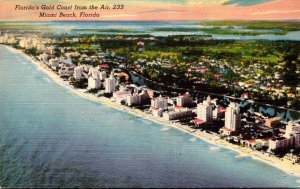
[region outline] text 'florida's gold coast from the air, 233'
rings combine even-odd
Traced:
[[[110,5],[102,4],[100,5],[88,5],[90,6],[82,5],[40,5],[42,6],[34,5],[17,5],[15,6],[15,10],[19,10],[23,11],[30,10],[60,10],[64,11],[71,10],[89,10],[87,9],[94,10],[96,9],[101,10],[110,10],[111,6]],[[113,6],[112,4],[112,9],[123,9],[126,7],[122,4],[114,4]]]

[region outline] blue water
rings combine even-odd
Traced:
[[[154,123],[82,98],[74,94],[67,89],[55,83],[26,58],[9,50],[5,47],[0,46],[0,163],[0,186],[5,187],[252,187],[294,187],[298,185],[295,178],[271,166],[247,157],[236,158],[237,152],[214,146],[183,132]]]
[[[201,25],[195,25],[194,23],[198,21],[190,21],[16,21],[12,22],[21,24],[25,23],[30,24],[41,26],[41,25],[50,26],[56,29],[50,31],[52,32],[67,33],[72,33],[70,29],[129,29],[134,32],[125,34],[150,34],[156,36],[181,35],[209,35],[206,33],[201,31],[193,32],[179,32],[157,31],[151,31],[151,29],[156,28],[197,28],[195,27],[204,28],[210,28],[213,26]],[[212,34],[212,38],[221,40],[225,39],[240,40],[286,40],[299,41],[300,31],[291,31],[284,35],[279,35],[269,34],[253,36],[233,35]],[[253,30],[247,29],[250,31],[269,31],[259,29]],[[13,21],[0,21],[0,23],[10,23]],[[235,27],[236,29],[245,30],[241,27]],[[268,29],[271,31],[275,31],[277,29]],[[87,33],[87,32],[81,31],[78,33]],[[109,32],[101,34],[110,34]],[[90,34],[92,32],[88,32]]]

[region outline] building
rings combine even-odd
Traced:
[[[115,98],[117,103],[122,104],[124,104],[124,106],[127,102],[127,96],[131,94],[131,91],[129,90],[124,89],[117,92],[114,92],[113,94],[113,98]]]
[[[166,109],[168,106],[168,99],[166,98],[164,98],[161,96],[158,97],[151,100],[151,105],[152,109],[158,109],[156,108]]]
[[[149,96],[147,92],[147,90],[143,90],[141,91],[143,92],[139,93],[136,92],[127,96],[127,104],[130,106],[137,105],[141,105],[147,102],[150,97]]]
[[[284,136],[280,137],[274,139],[269,141],[269,150],[274,150],[283,149],[289,147],[300,148],[300,126],[299,121],[293,121],[295,122],[289,121],[286,127],[285,133]]]
[[[186,93],[176,98],[177,107],[178,106],[185,107],[189,106],[193,104],[193,100],[189,93],[187,91]]]
[[[105,80],[107,77],[106,72],[104,71],[100,72],[99,71],[99,76],[100,80]]]
[[[68,77],[73,75],[74,73],[74,67],[76,67],[72,64],[63,64],[65,63],[61,64],[61,67],[58,73],[59,73],[60,76],[64,77]]]
[[[278,126],[281,122],[281,118],[279,117],[275,117],[267,119],[266,118],[265,125],[265,126],[270,127],[274,127]]]
[[[49,55],[45,53],[39,55],[39,59],[45,63],[49,60]]]
[[[116,82],[113,76],[113,72],[108,79],[107,77],[105,80],[105,93],[111,93],[115,91],[116,83]]]
[[[91,77],[96,78],[94,79],[99,78],[99,70],[96,68],[91,68],[89,71],[89,75],[91,75]]]
[[[20,47],[27,49],[30,49],[34,47],[33,41],[29,38],[23,38],[25,39],[21,39],[19,43]]]
[[[300,133],[296,133],[292,136],[294,137],[290,137],[292,138],[292,142],[290,143],[294,146],[292,147],[299,148],[300,148]]]
[[[52,67],[57,67],[59,64],[59,59],[55,58],[51,58],[48,63],[49,66]]]
[[[163,112],[163,119],[166,120],[176,120],[192,116],[193,114],[192,110],[186,108],[180,107],[175,107],[177,108],[170,109],[167,111]]]
[[[219,120],[224,118],[225,116],[226,108],[220,107],[216,108],[213,110],[213,119],[215,120]]]
[[[213,120],[213,104],[211,103],[211,99],[209,95],[207,98],[207,100],[204,100],[203,103],[199,103],[197,106],[197,118],[201,120],[202,120],[207,123],[211,123]]]
[[[297,122],[289,121],[286,127],[285,132],[285,137],[289,138],[291,135],[298,133],[300,133],[300,126],[299,122]]]
[[[74,68],[74,75],[73,73],[74,78],[78,80],[82,78],[83,77],[82,73],[84,69],[83,70],[83,66],[78,66]]]
[[[300,126],[299,121],[289,121],[286,127],[284,138],[285,137],[290,139],[290,143],[291,147],[299,148],[300,146]]]
[[[241,118],[240,109],[238,105],[238,104],[231,102],[227,108],[225,114],[225,126],[221,129],[225,135],[230,135],[238,132],[241,126]]]
[[[156,108],[152,109],[152,115],[156,117],[162,117],[163,115],[164,110],[161,108]]]
[[[88,89],[99,89],[101,86],[101,82],[99,78],[95,78],[91,77],[88,79]]]
[[[279,138],[276,138],[269,140],[269,149],[268,149],[269,151],[274,150],[283,149],[289,147],[291,145],[291,141],[290,138],[281,137],[277,137]]]

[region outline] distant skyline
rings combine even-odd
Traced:
[[[133,20],[198,20],[209,19],[213,20],[220,19],[237,19],[260,20],[265,20],[300,19],[300,0],[117,0],[63,0],[0,0],[0,20],[51,20]],[[39,18],[38,15],[41,10],[35,11],[16,11],[14,6],[19,5],[25,6],[30,4],[37,5],[56,5],[60,4],[65,6],[70,5],[89,5],[93,4],[98,6],[102,4],[107,4],[111,6],[114,4],[123,4],[126,6],[123,10],[111,10],[97,11],[101,14],[99,18],[78,18]],[[52,13],[60,12],[61,11],[46,11]],[[88,13],[93,13],[96,11],[85,11]],[[67,12],[73,12],[73,10]]]

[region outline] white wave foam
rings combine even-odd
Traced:
[[[234,157],[236,158],[249,157],[249,155],[243,154],[239,154]]]
[[[220,149],[220,147],[216,146],[210,146],[209,149],[211,151],[215,151]]]
[[[49,78],[43,77],[43,79],[49,83],[53,83],[52,82]]]
[[[194,142],[198,139],[195,137],[193,137],[189,139],[189,141]]]
[[[171,129],[170,128],[170,127],[165,127],[159,130],[164,131]]]

